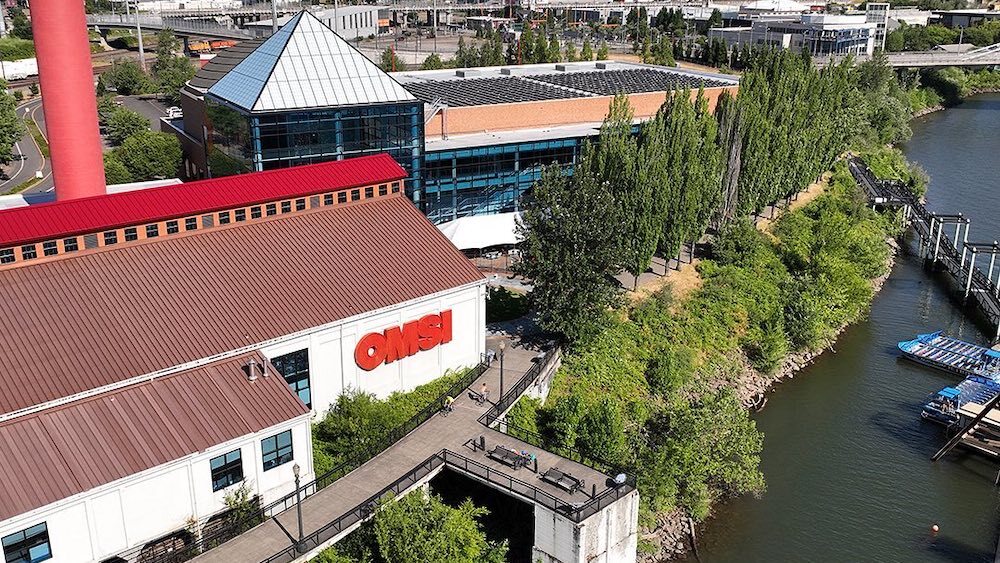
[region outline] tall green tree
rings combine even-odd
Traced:
[[[16,107],[17,103],[14,97],[6,88],[6,82],[0,79],[0,162],[5,164],[13,160],[13,147],[24,135],[26,131],[25,123],[16,115]]]
[[[148,119],[140,113],[124,107],[116,107],[106,119],[106,126],[108,138],[113,145],[120,145],[128,138],[137,133],[150,130],[150,123]]]
[[[597,60],[607,60],[609,53],[608,47],[606,41],[602,41],[598,49],[596,57]]]
[[[11,22],[10,35],[16,38],[31,40],[33,39],[33,33],[31,25],[23,10],[20,7],[11,9]]]
[[[722,13],[718,8],[714,8],[707,22],[708,28],[715,28],[722,27],[723,23]]]
[[[382,70],[386,72],[391,72],[400,71],[405,69],[405,65],[395,52],[391,47],[387,47],[382,53],[379,65]]]
[[[159,89],[171,104],[177,104],[180,100],[180,89],[195,75],[195,68],[190,59],[182,54],[180,42],[171,29],[163,29],[157,33],[157,47],[156,51],[157,57],[152,66],[152,74],[158,85]]]
[[[114,88],[120,95],[133,95],[153,92],[156,88],[150,79],[137,62],[125,59],[118,59],[112,63],[111,69],[102,74],[99,80],[104,86]]]
[[[541,177],[533,189],[533,198],[526,203],[517,227],[525,259],[515,267],[517,272],[533,280],[532,298],[539,311],[539,322],[545,329],[563,334],[572,342],[598,330],[608,309],[620,301],[618,285],[613,277],[621,270],[616,234],[619,229],[618,207],[607,186],[583,171],[568,177],[556,166],[543,168]]]
[[[580,53],[580,60],[586,61],[590,61],[594,59],[594,54],[590,40],[586,38],[583,43]]]
[[[142,131],[127,138],[119,148],[115,149],[116,156],[128,170],[134,181],[140,181],[176,177],[180,167],[182,154],[179,142],[176,136],[170,134],[150,131]]]
[[[421,65],[420,70],[436,70],[444,68],[444,64],[440,56],[436,53],[432,53],[426,57]]]

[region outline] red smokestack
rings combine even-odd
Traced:
[[[89,43],[83,2],[79,0],[31,0],[30,11],[39,73],[46,127],[57,200],[66,200],[104,194],[106,189]]]

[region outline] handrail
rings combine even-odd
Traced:
[[[315,479],[300,486],[299,493],[301,500],[311,496],[381,453],[439,412],[446,396],[458,396],[488,369],[488,364],[484,361],[471,368],[454,383],[448,390],[415,414],[368,447],[353,451],[354,455]],[[211,532],[198,535],[194,541],[181,548],[162,553],[156,553],[143,559],[143,563],[172,563],[183,561],[220,545],[274,516],[294,507],[298,495],[293,491],[236,519],[226,522]],[[201,520],[191,528],[200,528],[213,519],[218,519],[224,511]],[[146,546],[140,546],[124,553],[140,553]]]

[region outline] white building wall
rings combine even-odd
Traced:
[[[212,491],[210,460],[240,447],[244,474],[244,481],[266,504],[294,490],[293,466],[298,462],[302,471],[302,483],[314,480],[309,417],[304,415],[296,419],[125,478],[40,508],[0,523],[0,538],[44,522],[47,526],[54,563],[79,563],[105,559],[187,527],[190,522],[204,519],[225,510],[224,495],[241,485],[239,483],[217,492]],[[261,440],[290,428],[292,432],[293,460],[266,472],[262,471]]]
[[[322,415],[343,391],[355,388],[384,398],[396,391],[407,391],[438,378],[446,372],[478,364],[485,350],[485,280],[481,283],[447,291],[326,326],[264,348],[262,352],[268,359],[309,348],[310,386],[313,412]],[[452,340],[406,358],[366,371],[356,365],[354,357],[355,348],[359,340],[368,333],[379,333],[430,314],[436,314],[446,310],[452,311]]]

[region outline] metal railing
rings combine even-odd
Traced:
[[[298,487],[300,498],[304,500],[377,456],[439,412],[446,396],[458,396],[486,371],[488,364],[483,361],[458,378],[445,393],[440,395],[418,412],[368,447],[356,450],[353,456],[315,479]],[[297,497],[294,491],[274,501],[251,511],[243,516],[227,520],[207,533],[189,535],[195,538],[181,547],[150,554],[143,558],[143,563],[178,563],[192,558],[232,539],[270,518],[294,507]],[[220,518],[218,514],[193,523],[189,529],[202,529],[206,523]],[[143,546],[129,551],[137,554],[147,547]]]
[[[502,414],[512,406],[540,375],[543,369],[547,368],[553,360],[560,352],[557,346],[548,351],[530,368],[518,380],[491,408],[477,420],[486,427],[492,427]]]

